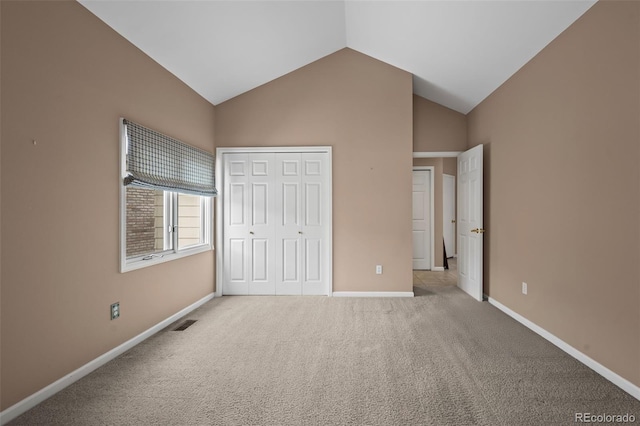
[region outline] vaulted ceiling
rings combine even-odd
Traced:
[[[371,1],[367,0],[343,1],[321,0],[270,1],[168,0],[157,1],[79,0],[90,11],[205,98],[215,105],[261,85],[343,48],[348,47],[412,73],[414,77],[414,93],[455,110],[466,114],[505,81],[594,4],[593,0],[549,1],[540,0],[466,1]]]

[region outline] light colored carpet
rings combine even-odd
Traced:
[[[640,402],[485,302],[475,302],[456,287],[415,287],[416,298],[378,299],[310,297],[218,297],[185,318],[199,320],[184,332],[164,330],[11,422],[12,425],[551,425],[574,425],[574,412],[618,414],[631,413],[640,419]]]

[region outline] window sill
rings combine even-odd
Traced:
[[[139,258],[131,259],[123,259],[121,262],[120,272],[123,273],[144,268],[189,256],[213,250],[211,243],[197,246],[184,249],[177,252],[171,252],[155,256],[150,259]]]

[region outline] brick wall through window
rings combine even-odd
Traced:
[[[127,245],[126,256],[129,257],[152,253],[163,250],[163,191],[159,191],[133,187],[126,187],[126,233]]]

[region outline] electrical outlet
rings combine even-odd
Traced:
[[[110,305],[110,312],[111,320],[117,319],[120,315],[120,311],[119,302],[117,302]]]
[[[376,265],[376,274],[380,274],[379,275],[383,273],[383,269],[382,265]]]
[[[526,282],[522,282],[522,294],[527,295],[528,287],[527,289],[527,284]]]

